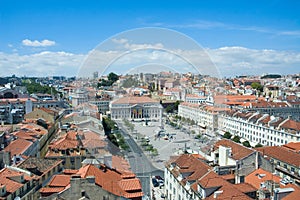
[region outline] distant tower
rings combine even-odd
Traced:
[[[29,98],[25,103],[25,113],[27,114],[31,112],[32,112],[33,108],[33,104],[31,100]]]
[[[98,79],[99,75],[98,77],[98,72],[96,71],[97,72],[93,72],[93,77],[94,79]]]

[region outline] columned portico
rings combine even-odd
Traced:
[[[120,119],[137,120],[141,121],[145,120],[154,121],[161,121],[162,113],[162,109],[163,109],[160,103],[148,97],[138,97],[132,96],[134,97],[124,97],[112,102],[110,106],[111,116],[112,119]]]

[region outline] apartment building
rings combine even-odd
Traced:
[[[218,113],[227,110],[226,108],[219,108],[202,104],[200,105],[192,103],[191,103],[184,102],[179,105],[178,110],[178,114],[179,116],[193,120],[201,127],[205,129],[212,130],[217,130],[218,128]]]
[[[278,175],[285,181],[294,183],[300,186],[300,154],[294,151],[292,151],[287,148],[283,146],[266,146],[268,147],[264,147],[256,148],[257,151],[261,153],[261,155],[268,159],[273,166],[277,175]]]
[[[230,140],[223,139],[218,141],[214,144],[213,149],[211,153],[211,157],[215,166],[215,170],[218,174],[222,175],[229,174],[233,174],[235,178],[235,183],[245,183],[245,176],[246,176],[259,167],[258,153],[252,149],[245,147]]]
[[[219,130],[225,132],[227,131],[234,135],[237,135],[244,139],[249,141],[253,146],[258,143],[264,145],[271,146],[287,144],[287,143],[300,141],[300,122],[297,122],[289,118],[285,119],[267,115],[269,114],[262,114],[255,112],[237,112],[231,111],[218,116],[218,126]]]
[[[236,199],[250,200],[256,197],[256,189],[252,186],[246,183],[238,184],[233,184],[229,182],[223,178],[213,171],[213,168],[209,166],[205,163],[192,155],[183,154],[177,157],[172,158],[166,163],[165,168],[165,195],[167,200],[187,200],[194,199],[192,200],[213,199],[231,199],[233,196]]]

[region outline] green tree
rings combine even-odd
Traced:
[[[263,86],[259,83],[255,82],[254,81],[251,85],[252,88],[257,90],[261,92],[263,91]]]
[[[249,141],[245,141],[241,144],[243,144],[243,146],[250,147],[251,147],[251,146]]]
[[[109,80],[101,79],[100,79],[97,85],[99,87],[103,87],[101,86],[106,87],[108,87],[112,85],[119,79],[119,76],[116,74],[112,72],[110,73],[109,74],[107,78]]]
[[[240,137],[238,136],[233,136],[235,137],[231,140],[237,143],[242,143],[240,141]]]
[[[155,148],[154,148],[151,153],[152,156],[158,156],[158,150]]]
[[[120,77],[116,74],[112,72],[110,74],[109,72],[108,79],[108,80],[112,82],[112,83],[116,82],[119,78]]]
[[[223,137],[227,139],[231,139],[232,135],[231,133],[227,132],[225,132],[223,136]]]
[[[167,113],[173,113],[174,109],[173,105],[168,105],[165,110]]]
[[[255,148],[263,147],[263,145],[259,143],[255,145]]]

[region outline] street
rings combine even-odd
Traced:
[[[152,176],[157,175],[163,177],[163,171],[158,169],[152,165],[152,163],[144,153],[141,148],[137,145],[133,138],[129,135],[126,129],[121,122],[117,122],[118,126],[119,126],[120,132],[124,137],[125,140],[129,146],[131,150],[127,155],[131,168],[131,169],[137,176],[140,180],[142,185],[143,191],[145,195],[150,195],[151,190],[150,185],[150,180]]]

